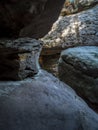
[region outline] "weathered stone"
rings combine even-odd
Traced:
[[[68,49],[62,52],[61,55],[59,62],[59,75],[60,79],[68,84],[76,90],[81,96],[86,98],[93,103],[98,103],[98,47],[94,46],[86,46],[82,47],[77,47]]]
[[[66,0],[66,1],[63,8],[61,12],[61,15],[64,15],[62,16],[67,15],[79,12],[87,9],[92,7],[97,4],[98,4],[98,0]]]
[[[21,37],[27,36],[25,37],[30,37],[37,38],[42,37],[46,34],[47,34],[50,29],[52,25],[56,20],[57,19],[62,8],[63,4],[65,0],[29,0],[1,0],[0,3],[0,35],[1,39],[3,36],[4,38],[7,37],[17,38],[20,34]]]
[[[19,80],[23,79],[27,77],[33,76],[34,74],[38,73],[39,69],[39,65],[38,61],[40,52],[42,47],[42,42],[40,41],[34,40],[36,39],[26,38],[22,38],[12,41],[11,40],[0,41],[0,80]]]
[[[96,6],[88,10],[84,11],[81,12],[76,14],[63,17],[59,17],[58,21],[54,24],[51,31],[43,38],[42,39],[44,42],[43,55],[47,53],[50,54],[54,51],[54,55],[56,51],[57,52],[61,52],[61,50],[66,48],[74,46],[87,45],[98,45],[98,7],[96,4]]]
[[[88,107],[86,103],[79,97],[76,94],[70,87],[61,82],[50,74],[44,71],[41,71],[38,76],[31,79],[29,78],[22,81],[12,82],[13,81],[4,82],[0,82],[0,130],[33,130],[83,130],[97,130],[98,128],[98,115]]]
[[[57,55],[49,55],[51,56],[47,55],[43,55],[45,56],[40,55],[40,63],[41,67],[51,73],[57,77],[58,75],[58,60],[60,56],[60,54],[55,54]]]

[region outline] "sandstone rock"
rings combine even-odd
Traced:
[[[43,54],[44,56],[44,51],[48,53],[51,53],[54,48],[54,53],[57,52],[61,52],[61,50],[66,48],[74,46],[87,45],[98,45],[98,6],[96,6],[88,10],[81,12],[77,14],[72,15],[63,17],[59,17],[58,21],[54,24],[51,31],[42,39],[44,42]]]
[[[39,60],[39,55],[41,50],[42,44],[43,43],[34,39],[28,38],[19,38],[21,39],[17,39],[13,41],[11,40],[0,41],[0,80],[19,80],[23,79],[27,77],[33,76],[34,74],[38,73],[39,69],[38,58]]]
[[[42,68],[53,74],[54,76],[58,77],[58,60],[60,56],[60,54],[56,55],[58,54],[54,55],[46,55],[44,56],[40,55],[40,62],[41,68]]]
[[[97,103],[98,105],[98,47],[94,46],[86,46],[82,47],[78,47],[72,48],[66,50],[61,53],[61,57],[59,61],[59,75],[60,79],[68,84],[76,90],[78,94],[82,95],[81,96],[86,98],[93,103]]]
[[[22,81],[18,81],[14,82],[10,81],[4,82],[0,82],[0,130],[8,130],[6,129],[13,130],[43,130],[97,130],[98,128],[98,116],[95,112],[91,110],[83,100],[77,96],[75,92],[68,86],[61,82],[50,74],[44,71],[41,71],[38,76],[37,76],[32,79],[29,78]]]
[[[92,7],[97,4],[98,4],[98,0],[66,0],[66,1],[63,8],[61,12],[61,15],[64,15],[62,16],[67,15],[79,12],[87,9]]]
[[[57,17],[58,17],[62,7],[65,0],[29,0],[1,0],[0,3],[0,37],[3,38],[1,37],[17,38],[19,35],[19,33],[21,37],[30,37],[30,36],[34,38],[38,38],[44,36],[50,29],[54,21],[56,21]]]

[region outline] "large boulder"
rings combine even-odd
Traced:
[[[18,38],[20,39],[12,40],[1,40],[0,43],[0,80],[21,80],[27,77],[30,77],[38,73],[39,69],[39,65],[38,60],[39,60],[39,56],[42,46],[43,43],[40,41],[30,38]]]
[[[57,52],[59,52],[63,49],[74,46],[87,45],[98,45],[98,7],[97,5],[92,8],[89,9],[76,14],[71,15],[62,17],[61,15],[57,21],[56,21],[51,30],[44,38],[41,39],[44,41],[43,55],[48,54],[53,54],[53,49],[55,54]]]
[[[24,37],[24,36],[29,37],[38,38],[44,36],[50,29],[53,23],[57,19],[62,8],[63,4],[65,0],[29,0],[1,0],[0,3],[0,37],[15,38],[19,36]]]
[[[15,81],[17,82],[10,81],[0,82],[0,130],[97,130],[98,128],[98,116],[95,112],[91,110],[83,100],[77,96],[75,92],[68,86],[61,82],[50,74],[44,71],[40,71],[40,73],[34,77],[33,78],[33,79],[29,78],[22,81]]]
[[[60,79],[68,84],[76,90],[78,94],[82,96],[83,97],[87,98],[90,102],[98,104],[98,47],[96,46],[85,46],[83,47],[79,47],[71,48],[66,50],[61,53],[61,56],[59,60],[59,75]]]

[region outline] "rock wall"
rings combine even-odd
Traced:
[[[56,49],[57,50],[60,52],[63,49],[74,46],[87,45],[98,45],[98,5],[96,4],[97,5],[93,7],[89,7],[91,8],[84,11],[80,11],[82,12],[74,14],[67,16],[60,16],[58,20],[58,21],[55,22],[51,30],[42,40],[43,40],[45,44],[44,45],[44,50],[47,50],[47,53],[49,48],[50,50],[50,54],[54,47],[54,53]],[[61,50],[58,49],[62,48],[61,49]]]
[[[28,77],[32,77],[33,76],[39,72],[39,64],[38,59],[39,61],[39,56],[42,46],[42,42],[36,40],[31,38],[19,38],[21,39],[0,41],[0,80],[21,80]]]
[[[0,130],[20,130],[18,129],[25,130],[33,130],[47,130],[80,130],[78,129],[85,130],[96,130],[98,127],[98,115],[94,111],[90,109],[86,103],[79,97],[77,95],[73,89],[68,86],[52,75],[46,72],[39,68],[39,65],[38,60],[40,51],[42,46],[42,42],[39,41],[31,38],[18,38],[20,39],[5,41],[0,41],[0,80],[6,80],[4,81],[0,81]],[[13,80],[17,80],[15,81],[11,81]],[[17,81],[18,80],[22,80],[21,81]]]
[[[98,3],[98,0],[66,0],[63,8],[61,12],[61,15],[64,15],[62,16],[67,15],[79,12],[90,8],[94,6]]]
[[[95,103],[97,107],[98,105],[98,47],[94,46],[85,46],[81,47],[76,47],[67,49],[64,51],[62,51],[59,61],[58,72],[59,70],[59,78],[64,82],[65,82],[73,88],[75,89],[78,94],[87,99],[94,104]]]
[[[55,1],[49,0],[20,0],[22,1],[16,0],[4,0],[0,1],[0,37],[7,38],[15,38],[20,36],[21,37],[25,37],[23,36],[37,38],[44,36],[50,29],[54,21],[56,21],[57,17],[58,17],[63,4],[65,0],[53,0]]]

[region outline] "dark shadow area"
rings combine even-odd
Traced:
[[[19,57],[17,53],[15,54],[6,54],[8,55],[4,54],[5,55],[1,54],[3,55],[0,54],[0,80],[2,81],[15,80],[19,80],[19,76],[18,78],[20,65],[19,62]]]
[[[16,0],[3,0],[5,1],[0,1],[0,38],[16,38],[20,36],[21,37],[30,37],[37,38],[37,39],[46,35],[51,28],[52,25],[56,20],[57,19],[62,8],[62,6],[65,0],[36,0],[38,1],[32,0],[20,0],[22,1]],[[6,13],[6,18],[5,16]]]

